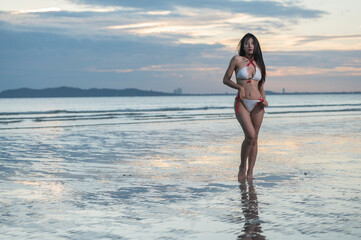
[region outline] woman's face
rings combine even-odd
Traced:
[[[244,47],[244,48],[246,55],[252,55],[254,51],[254,43],[252,38],[250,37],[246,42],[245,40]]]

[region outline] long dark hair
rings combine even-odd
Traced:
[[[253,39],[254,48],[253,55],[254,60],[257,64],[261,71],[262,76],[261,80],[258,85],[259,89],[265,81],[266,75],[266,68],[263,59],[261,48],[259,43],[257,39],[253,34],[249,33],[247,33],[240,41],[237,48],[238,52],[240,56],[246,56],[246,54],[244,48],[244,43],[248,41],[249,37]]]

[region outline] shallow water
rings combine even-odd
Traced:
[[[226,117],[198,118],[187,121],[142,122],[130,124],[95,125],[67,126],[62,122],[55,123],[57,127],[45,127],[48,122],[37,128],[24,128],[24,125],[1,130],[0,173],[0,237],[6,239],[233,239],[361,239],[360,169],[361,116],[352,112],[327,112],[266,115],[260,134],[258,156],[255,169],[255,180],[251,183],[240,183],[236,181],[242,132],[235,119]],[[231,109],[226,108],[222,116],[232,114]],[[269,102],[279,101],[269,96]]]

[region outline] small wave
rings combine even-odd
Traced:
[[[17,112],[0,112],[0,115],[5,116],[10,115],[8,116],[15,115],[45,115],[50,114],[48,115],[61,114],[81,114],[102,113],[133,113],[144,112],[175,111],[187,111],[208,110],[214,110],[229,109],[233,107],[218,107],[206,106],[204,107],[197,107],[191,108],[193,107],[187,108],[182,107],[166,108],[142,109],[128,109],[106,110],[88,110],[80,111],[62,110],[40,111]]]
[[[5,130],[26,129],[32,129],[53,128],[68,128],[79,127],[98,126],[102,126],[121,125],[125,125],[144,124],[163,123],[178,122],[199,121],[203,121],[216,120],[211,118],[209,119],[197,119],[191,118],[193,119],[185,118],[179,118],[177,119],[154,119],[148,120],[140,119],[136,121],[124,122],[109,122],[91,123],[69,124],[38,126],[23,126],[5,127],[1,127],[0,130]],[[218,118],[220,120],[231,119],[235,118],[232,116],[225,116]]]
[[[80,116],[82,117],[78,117],[62,118],[50,118],[52,119],[46,118],[37,118],[33,121],[38,122],[57,121],[69,121],[86,120],[98,120],[111,119],[115,117],[109,116],[92,117]]]
[[[19,123],[23,121],[21,120],[0,120],[0,124],[6,124]]]
[[[137,108],[129,109],[102,110],[82,110],[78,111],[66,110],[61,110],[39,111],[33,111],[11,112],[0,112],[0,116],[28,115],[49,115],[72,114],[125,114],[123,113],[132,114],[138,114],[144,112],[156,112],[189,111],[215,110],[233,109],[233,106],[205,106],[203,107],[173,107],[161,108],[135,109]],[[295,105],[272,105],[267,108],[271,108],[269,109],[276,108],[299,108],[322,107],[346,107],[361,106],[361,103],[357,103],[351,104],[317,104]]]
[[[351,109],[347,108],[349,109],[334,109],[316,110],[312,110],[294,111],[285,111],[269,112],[266,113],[270,114],[281,114],[298,113],[314,113],[331,112],[354,112],[361,111],[361,108],[355,108]]]
[[[55,114],[62,113],[66,113],[69,111],[63,110],[53,110],[49,111],[36,111],[20,112],[0,112],[0,115],[5,116],[10,115],[8,116],[15,115],[31,115],[48,114]]]
[[[361,103],[357,103],[353,104],[317,104],[299,105],[272,105],[267,108],[299,108],[316,107],[341,107],[350,106],[348,107],[355,106],[361,106]]]

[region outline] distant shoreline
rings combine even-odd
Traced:
[[[125,97],[148,96],[202,96],[225,95],[234,95],[234,93],[220,93],[198,94],[185,94],[171,93],[156,91],[141,90],[133,88],[123,89],[99,89],[97,88],[85,89],[70,87],[58,87],[56,88],[34,89],[27,88],[23,88],[6,90],[0,92],[0,98],[45,98],[68,97]],[[361,94],[361,91],[349,92],[299,92],[281,93],[270,91],[266,91],[266,94],[271,95],[289,95],[312,94]]]

